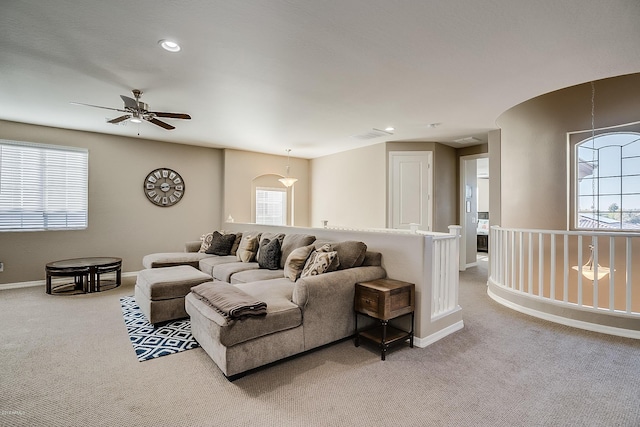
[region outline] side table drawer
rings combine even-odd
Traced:
[[[356,289],[355,306],[355,310],[360,312],[365,313],[372,315],[377,315],[379,311],[379,299],[380,295],[377,291],[373,291],[367,288],[357,287]]]

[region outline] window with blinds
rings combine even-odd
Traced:
[[[87,227],[88,213],[88,150],[79,148],[58,146],[16,141],[0,140],[0,231],[29,231],[83,229]]]
[[[286,225],[287,194],[285,189],[265,188],[259,186],[256,190],[256,224],[279,225]]]

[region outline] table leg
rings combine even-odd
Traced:
[[[90,283],[89,290],[91,292],[98,291],[100,290],[96,288],[96,286],[97,267],[93,267],[89,269],[89,279]]]
[[[388,346],[386,342],[387,330],[388,321],[386,320],[382,320],[381,323],[382,327],[381,348],[381,360],[384,361],[386,360],[386,354]]]

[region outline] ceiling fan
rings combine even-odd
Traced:
[[[190,115],[182,113],[171,113],[165,112],[149,111],[149,105],[139,100],[142,94],[140,90],[134,89],[132,92],[135,99],[120,94],[120,96],[124,103],[124,108],[120,109],[81,103],[75,102],[71,102],[71,104],[88,106],[98,108],[122,112],[126,114],[108,121],[108,123],[117,124],[123,121],[129,120],[134,123],[140,123],[144,120],[168,130],[172,130],[176,127],[157,119],[157,117],[163,118],[186,119],[191,119]]]

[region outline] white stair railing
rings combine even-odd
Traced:
[[[607,312],[640,318],[640,264],[638,254],[634,265],[634,253],[640,253],[640,233],[602,232],[512,229],[493,226],[490,232],[490,283],[524,296],[590,311]],[[584,267],[592,256],[592,268]]]

